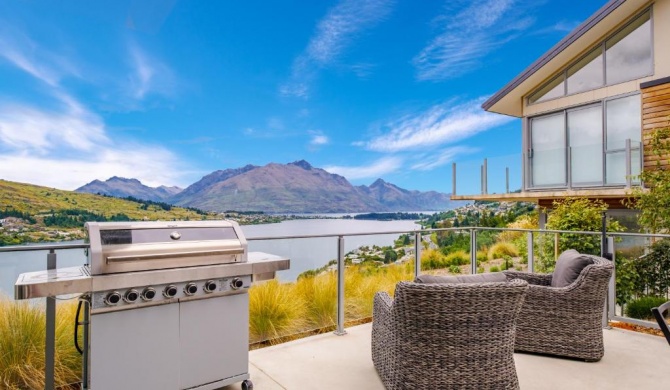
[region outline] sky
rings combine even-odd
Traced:
[[[521,120],[483,111],[481,104],[604,4],[606,0],[365,0],[309,1],[156,0],[56,1],[9,0],[0,2],[0,179],[72,190],[96,179],[105,180],[113,176],[138,179],[148,186],[167,185],[185,187],[216,170],[305,160],[315,166],[346,177],[353,185],[370,184],[379,178],[407,189],[452,192],[452,162],[457,164],[457,193],[478,193],[481,161],[488,158],[489,193],[504,186],[504,168],[509,168],[513,188],[520,182]]]

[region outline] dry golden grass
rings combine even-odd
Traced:
[[[488,256],[490,260],[497,259],[501,258],[506,255],[511,257],[515,257],[519,256],[519,252],[515,245],[509,242],[500,241],[492,245],[489,251]]]
[[[45,329],[46,319],[45,312],[42,306],[24,302],[15,302],[0,296],[0,389],[39,389],[44,388],[45,344]],[[56,335],[56,355],[55,378],[56,387],[79,382],[81,375],[81,357],[73,345],[73,338],[76,304],[67,302],[57,304]]]

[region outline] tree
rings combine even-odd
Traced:
[[[384,253],[384,263],[390,263],[396,261],[398,256],[397,257],[397,253],[392,249],[387,249]]]
[[[577,231],[584,231],[599,232],[602,227],[602,215],[609,207],[600,199],[592,200],[585,198],[564,198],[566,199],[553,201],[554,209],[549,213],[546,228],[548,230]],[[561,233],[558,240],[558,251],[562,252],[568,249],[575,249],[581,253],[600,254],[601,235],[592,235]],[[553,240],[545,240],[540,261],[540,269],[547,271],[553,270],[555,263],[554,255]],[[622,232],[625,228],[616,221],[608,219],[606,226],[608,232]]]
[[[653,233],[666,233],[670,231],[670,170],[667,165],[662,165],[662,161],[667,161],[670,151],[670,127],[652,129],[648,147],[651,158],[656,160],[656,166],[644,169],[638,177],[643,182],[646,189],[637,187],[632,190],[633,199],[627,202],[628,207],[640,209],[639,224]]]

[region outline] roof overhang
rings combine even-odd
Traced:
[[[545,191],[530,191],[513,193],[495,194],[454,195],[451,195],[451,200],[499,201],[504,201],[508,202],[521,201],[538,203],[541,200],[545,200],[560,199],[570,197],[579,197],[605,199],[612,199],[627,198],[633,196],[631,189],[621,188],[608,188],[604,189],[587,189],[567,190]]]
[[[645,6],[650,4],[649,0],[610,0],[595,13],[577,27],[553,47],[482,104],[482,108],[488,111],[516,117],[523,117],[523,100],[525,96],[558,72],[567,64],[600,40],[608,33],[617,27]]]

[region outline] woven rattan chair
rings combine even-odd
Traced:
[[[599,257],[586,255],[593,260],[593,264],[586,266],[574,282],[565,287],[551,287],[552,274],[525,273],[512,271],[504,271],[508,280],[523,279],[529,283],[529,290],[517,320],[517,332],[514,350],[568,357],[590,361],[599,361],[604,353],[602,322],[603,311],[609,282],[613,269],[612,261]]]
[[[384,292],[377,293],[374,299],[372,338],[372,357],[374,365],[387,390],[409,389],[519,389],[513,354],[515,331],[515,320],[528,287],[526,282],[518,280],[511,282],[454,284],[428,284],[404,282],[397,283],[394,300]]]

